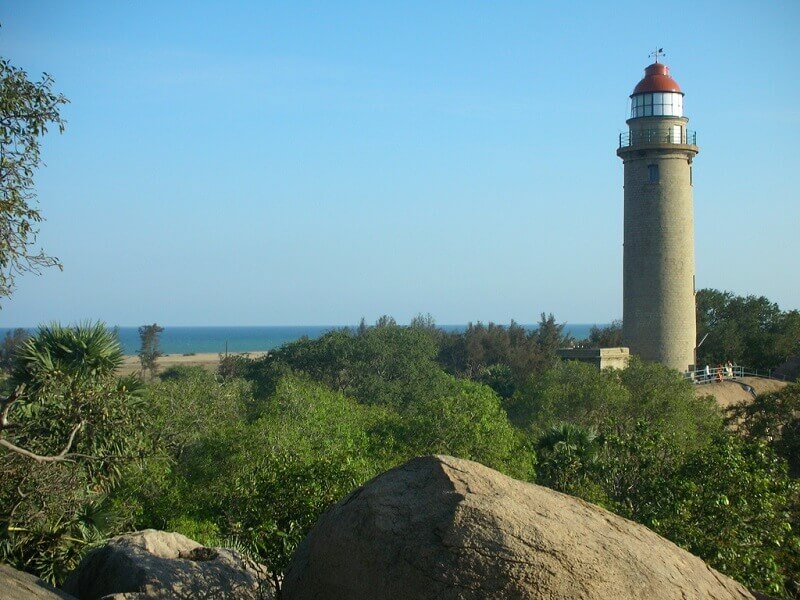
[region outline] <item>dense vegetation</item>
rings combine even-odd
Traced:
[[[794,357],[800,355],[800,310],[782,311],[777,304],[762,296],[738,296],[733,293],[704,288],[697,293],[698,340],[703,340],[698,349],[698,365],[716,365],[731,360],[737,364],[760,370],[772,370]]]
[[[564,342],[562,327],[544,315],[539,330],[528,334],[520,326],[474,325],[463,333],[444,333],[425,318],[403,328],[384,318],[378,326],[329,332],[317,340],[301,339],[257,360],[229,356],[215,374],[199,368],[170,369],[146,386],[113,375],[120,356],[113,336],[97,325],[70,329],[48,326],[21,344],[7,386],[9,394],[24,383],[24,392],[6,407],[9,427],[0,431],[1,440],[51,461],[40,461],[10,449],[4,455],[0,486],[0,558],[57,582],[91,543],[117,532],[146,527],[179,531],[202,542],[232,546],[267,564],[276,575],[285,568],[296,546],[324,508],[378,473],[419,454],[445,453],[477,461],[519,478],[580,496],[648,526],[751,587],[783,597],[797,597],[800,566],[800,491],[786,469],[796,468],[800,434],[800,384],[736,410],[737,433],[732,433],[712,400],[696,397],[692,385],[660,365],[633,362],[626,371],[599,371],[585,364],[557,361],[554,350]]]
[[[777,304],[762,296],[740,296],[730,292],[711,289],[700,289],[696,295],[697,309],[697,338],[700,345],[697,349],[698,366],[723,364],[729,361],[753,370],[766,372],[773,371],[790,361],[800,364],[800,310],[781,310]],[[608,347],[623,346],[621,321],[616,321],[605,327],[593,327],[587,340],[582,344],[592,347]],[[799,372],[796,367],[791,370],[794,378]]]

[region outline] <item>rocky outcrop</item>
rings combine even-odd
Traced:
[[[754,377],[744,377],[736,379],[697,385],[694,386],[695,395],[699,397],[707,395],[713,396],[720,407],[724,409],[743,403],[751,403],[756,395],[771,393],[779,391],[786,387],[786,382],[773,379]]]
[[[75,600],[74,597],[60,591],[34,576],[17,570],[7,565],[0,565],[0,597],[4,600]]]
[[[70,576],[62,588],[82,600],[122,600],[239,599],[243,600],[269,598],[273,595],[266,582],[266,571],[257,565],[253,565],[231,550],[204,547],[183,535],[152,530],[147,530],[113,538],[103,546],[90,552]]]
[[[283,593],[286,600],[325,599],[415,598],[424,599],[519,598],[542,599],[692,599],[741,600],[754,598],[743,586],[710,568],[701,560],[647,529],[591,504],[542,487],[517,481],[476,463],[443,456],[417,458],[372,480],[325,513],[299,548],[285,577]]]

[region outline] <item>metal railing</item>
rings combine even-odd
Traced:
[[[740,379],[744,377],[757,377],[783,380],[785,378],[774,376],[771,370],[767,371],[761,371],[737,365],[728,366],[722,366],[702,368],[692,371],[688,371],[684,373],[684,378],[692,380],[695,384],[703,384]]]
[[[619,147],[621,148],[652,144],[683,144],[696,145],[696,131],[683,129],[680,132],[661,129],[646,129],[642,130],[631,131],[619,134]]]

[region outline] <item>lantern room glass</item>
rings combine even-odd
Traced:
[[[637,94],[631,97],[631,118],[651,116],[683,116],[683,95],[680,93],[666,92],[656,92],[652,93],[647,93]]]

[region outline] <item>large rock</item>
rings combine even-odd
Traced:
[[[60,591],[34,576],[17,570],[7,565],[0,564],[0,597],[4,600],[75,600],[74,597]]]
[[[284,580],[283,593],[287,600],[324,599],[448,599],[453,598],[608,599],[702,599],[731,600],[754,599],[746,589],[647,528],[585,502],[542,487],[517,481],[476,463],[444,456],[432,456],[415,459],[372,480],[325,513],[298,549]]]
[[[251,599],[272,597],[271,589],[266,588],[266,572],[257,565],[253,565],[231,550],[204,547],[183,535],[153,530],[147,530],[113,538],[103,546],[90,552],[70,576],[62,588],[82,600],[102,599],[106,600],[209,599]]]

